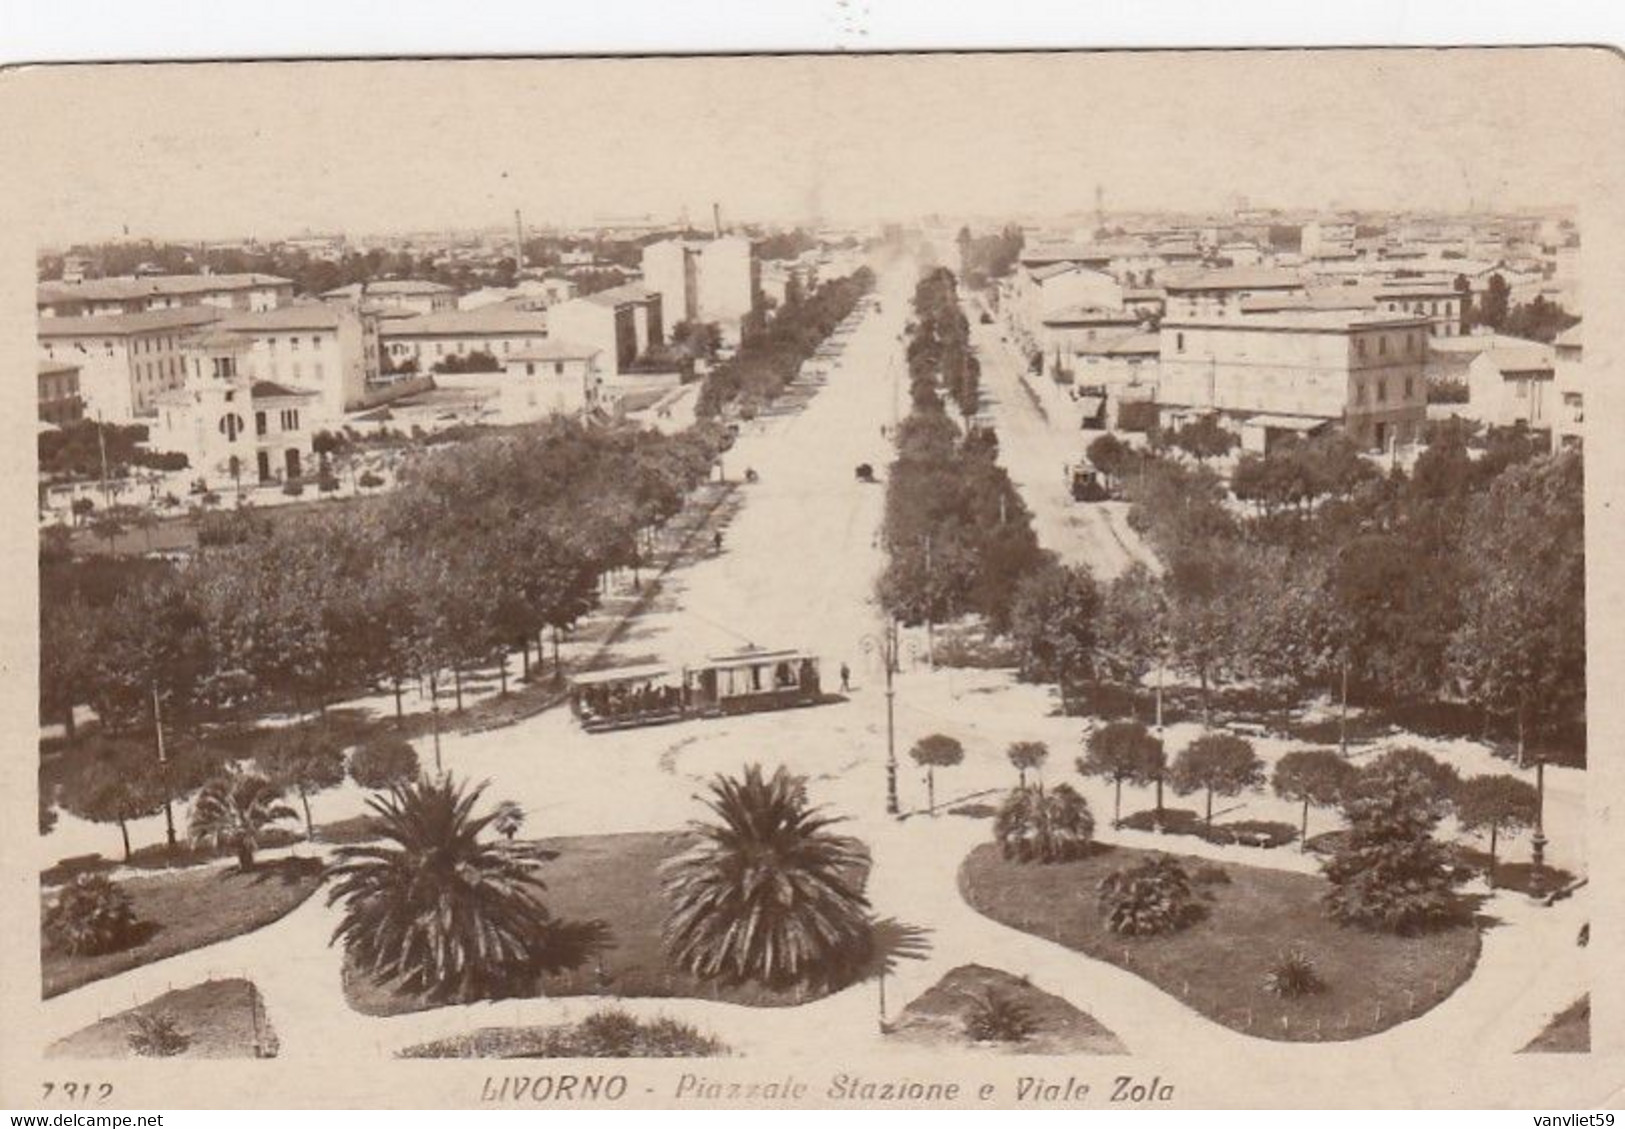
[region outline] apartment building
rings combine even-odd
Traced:
[[[85,415],[111,422],[129,421],[152,415],[156,397],[184,384],[183,351],[187,336],[221,319],[220,309],[202,305],[135,313],[88,316],[58,316],[42,318],[37,325],[38,348],[44,360],[78,366]]]
[[[1386,450],[1418,441],[1426,413],[1425,364],[1429,323],[1423,317],[1340,310],[1289,310],[1277,312],[1169,318],[1160,327],[1157,401],[1163,405],[1202,412],[1217,411],[1238,423],[1248,421],[1260,436],[1275,431],[1307,433],[1335,422],[1363,448]]]
[[[291,300],[295,284],[291,280],[260,274],[174,275],[126,276],[86,280],[41,283],[37,288],[36,304],[39,318],[92,316],[107,317],[191,307],[208,307],[225,311],[256,311],[275,308]]]
[[[307,302],[252,314],[238,315],[221,320],[220,327],[245,339],[248,345],[240,364],[250,380],[271,382],[316,392],[319,400],[311,407],[329,420],[368,405],[368,388],[379,381],[381,356],[377,319],[342,303]]]
[[[325,292],[320,296],[324,301],[399,308],[417,314],[428,314],[456,310],[458,303],[457,291],[448,286],[426,280],[406,279],[354,283]]]
[[[638,284],[627,284],[561,303],[547,311],[550,337],[598,350],[598,368],[606,377],[615,377],[630,367],[654,345],[664,343],[663,295]]]
[[[430,372],[447,364],[452,358],[465,358],[476,353],[490,354],[500,366],[508,356],[540,344],[548,338],[548,313],[501,303],[470,310],[454,310],[386,320],[380,323],[380,342],[394,369],[414,361],[418,372]]]
[[[85,413],[80,391],[80,367],[73,363],[40,359],[37,363],[37,412],[40,421],[57,426],[62,426],[80,421]]]

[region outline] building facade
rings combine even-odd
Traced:
[[[379,382],[381,355],[377,320],[343,303],[301,303],[255,314],[239,315],[222,320],[221,327],[246,339],[248,347],[242,363],[248,378],[316,392],[319,398],[313,408],[330,421],[367,404],[369,387]]]
[[[274,308],[291,300],[294,287],[292,280],[258,274],[132,276],[43,283],[38,286],[36,303],[39,317],[114,316],[198,306],[230,311],[255,311]]]
[[[1159,331],[1158,402],[1169,406],[1221,413],[1238,420],[1255,416],[1339,423],[1353,441],[1367,449],[1387,450],[1419,441],[1426,414],[1425,362],[1428,336],[1426,319],[1339,311],[1285,311],[1278,313],[1166,320]]]
[[[466,358],[479,352],[492,356],[499,367],[509,355],[534,347],[547,339],[549,321],[546,312],[523,309],[505,304],[385,320],[380,325],[380,342],[394,369],[399,369],[411,360],[419,372],[429,372],[445,365],[451,358]]]
[[[650,347],[664,342],[663,295],[638,284],[628,284],[561,303],[548,311],[549,336],[597,350],[599,371],[612,377],[630,368]]]
[[[46,361],[77,365],[85,415],[114,423],[152,416],[157,397],[184,384],[183,355],[187,337],[220,319],[220,310],[206,305],[128,314],[43,318],[36,327],[40,352]]]
[[[603,381],[597,366],[598,348],[559,341],[547,341],[506,356],[499,397],[499,410],[504,423],[523,423],[556,414],[587,418],[598,408]]]
[[[40,359],[37,364],[37,412],[40,421],[62,427],[84,419],[84,406],[80,391],[80,367],[73,363]]]

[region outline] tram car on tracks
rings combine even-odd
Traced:
[[[824,702],[818,657],[802,651],[749,648],[731,654],[707,657],[704,661],[682,666],[648,664],[581,673],[570,680],[570,703],[584,731],[593,732],[663,724],[684,720],[799,707]]]

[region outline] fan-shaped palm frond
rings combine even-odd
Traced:
[[[829,832],[839,821],[807,803],[802,779],[780,768],[769,778],[754,764],[739,778],[717,777],[705,802],[716,820],[692,825],[701,841],[664,867],[664,887],[671,904],[664,942],[673,961],[699,977],[736,982],[751,980],[774,986],[834,982],[860,964],[867,954],[871,935],[868,903],[858,884],[868,862],[867,849],[856,839]]]
[[[205,784],[194,799],[189,818],[189,836],[193,843],[208,843],[216,848],[231,849],[236,853],[242,870],[252,869],[264,833],[276,822],[297,818],[295,811],[282,801],[282,790],[265,777],[231,768]]]
[[[468,790],[448,778],[412,781],[368,801],[380,843],[340,848],[328,902],[345,901],[344,914],[333,935],[360,969],[380,980],[399,980],[401,989],[439,999],[474,999],[502,993],[544,966],[554,924],[540,897],[546,888],[538,872],[543,862],[557,855],[536,845],[481,838],[498,812],[473,813],[485,785]]]

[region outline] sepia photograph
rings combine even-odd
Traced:
[[[7,679],[18,683],[6,764],[0,1105],[41,1110],[331,1108],[1604,1108],[1622,1094],[1618,768],[1594,763],[1622,734],[1604,591],[1619,596],[1617,490],[1625,65],[1609,48],[1121,51],[274,62],[18,67],[0,75],[0,117],[15,143],[0,289],[9,384]]]

